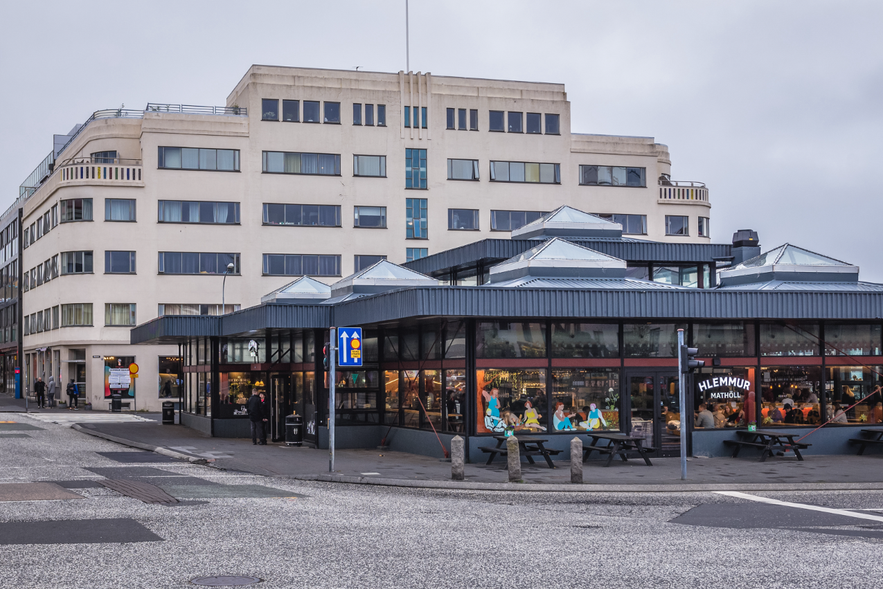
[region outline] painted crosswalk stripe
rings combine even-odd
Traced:
[[[848,517],[879,522],[883,522],[883,516],[874,515],[846,510],[831,508],[799,503],[788,502],[735,491],[715,491],[714,493],[736,498],[786,507],[815,511]]]

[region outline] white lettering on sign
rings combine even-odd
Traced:
[[[699,392],[703,392],[710,389],[727,386],[742,389],[749,392],[751,388],[751,383],[746,379],[730,376],[728,377],[717,377],[698,383]]]

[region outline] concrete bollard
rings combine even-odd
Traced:
[[[451,476],[453,480],[464,480],[465,473],[464,470],[464,439],[459,436],[455,436],[451,441],[450,451],[451,461]]]
[[[583,464],[582,460],[583,456],[583,443],[578,437],[574,437],[571,441],[570,446],[570,456],[571,478],[571,482],[577,484],[583,483]]]
[[[511,436],[506,440],[508,463],[508,478],[509,482],[520,482],[522,478],[521,470],[520,451],[518,440],[515,436]]]

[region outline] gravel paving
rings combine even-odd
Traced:
[[[174,507],[147,504],[103,488],[67,488],[85,499],[74,500],[0,502],[0,522],[133,519],[163,540],[150,542],[59,544],[5,544],[0,562],[0,586],[50,588],[138,588],[195,587],[188,581],[201,576],[244,575],[264,579],[257,587],[372,587],[669,587],[725,585],[729,587],[878,587],[883,565],[877,557],[883,540],[868,536],[841,536],[828,532],[880,532],[877,523],[861,519],[819,529],[803,517],[803,510],[781,507],[774,524],[784,519],[788,527],[769,528],[752,521],[751,527],[711,527],[670,523],[697,506],[742,505],[748,514],[758,504],[716,493],[546,493],[425,490],[307,482],[224,471],[209,466],[176,462],[150,465],[174,475],[203,479],[217,486],[274,489],[281,497],[209,496]],[[127,466],[97,453],[123,451],[120,446],[50,422],[27,439],[13,438],[0,440],[0,484],[43,481],[96,481],[104,478],[87,468],[145,468],[144,464]],[[883,493],[874,491],[838,492],[782,492],[754,494],[791,502],[883,514]],[[182,494],[192,484],[168,487]]]

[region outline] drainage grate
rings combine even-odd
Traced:
[[[195,578],[190,581],[193,585],[216,587],[243,586],[256,584],[262,582],[260,578],[248,576],[215,576],[213,577],[201,577]]]
[[[171,505],[179,503],[177,499],[168,494],[160,488],[150,484],[141,482],[124,480],[105,480],[100,481],[102,485],[124,495],[140,500],[146,503],[155,504]]]

